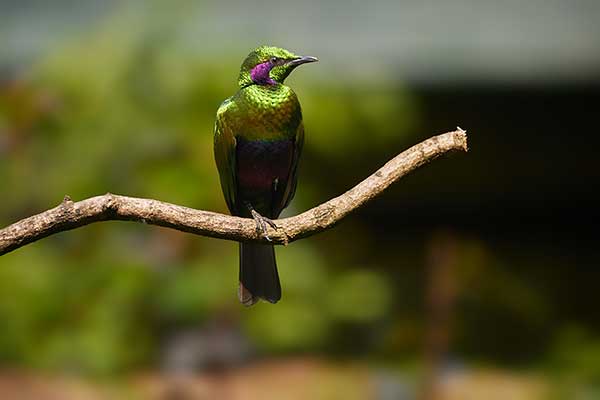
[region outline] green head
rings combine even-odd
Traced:
[[[242,64],[238,81],[238,84],[242,87],[248,86],[253,84],[266,85],[274,85],[278,83],[282,84],[291,71],[301,64],[318,61],[316,57],[302,56],[298,56],[285,49],[268,46],[261,46],[250,53],[246,58]]]

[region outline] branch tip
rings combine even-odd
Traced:
[[[467,131],[458,126],[457,127],[457,131],[454,132],[456,133],[455,137],[457,140],[460,147],[463,151],[467,152],[469,151],[468,146],[468,142]]]

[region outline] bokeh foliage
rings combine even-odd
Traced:
[[[366,358],[393,365],[410,364],[420,356],[427,324],[424,289],[429,283],[427,260],[436,247],[430,238],[440,229],[455,237],[455,303],[449,359],[547,370],[565,393],[597,394],[600,359],[598,353],[597,318],[592,317],[594,280],[584,281],[596,245],[582,242],[554,244],[552,225],[521,233],[520,221],[509,220],[509,238],[500,236],[486,218],[501,222],[522,203],[536,202],[536,195],[556,186],[570,187],[589,175],[574,176],[539,149],[538,123],[529,117],[538,101],[528,99],[518,122],[534,124],[523,129],[518,152],[509,147],[517,124],[503,113],[505,105],[492,103],[488,107],[500,110],[496,121],[482,121],[468,112],[485,106],[461,103],[459,89],[430,100],[431,111],[392,74],[374,73],[365,81],[318,74],[321,65],[310,65],[288,78],[302,102],[307,135],[297,196],[287,213],[297,213],[344,191],[402,149],[450,125],[437,126],[437,120],[466,121],[481,128],[469,137],[472,150],[462,161],[441,160],[411,176],[333,230],[277,250],[284,298],[277,306],[262,304],[246,310],[237,303],[237,245],[153,227],[121,222],[102,223],[59,234],[0,258],[0,361],[4,365],[111,375],[141,367],[160,367],[167,343],[180,332],[221,322],[248,337],[254,352],[269,355],[308,353],[345,358]],[[188,11],[193,2],[182,2],[172,8],[165,2],[158,8],[124,5],[65,42],[0,79],[0,222],[1,226],[58,204],[66,193],[76,200],[108,192],[159,199],[192,207],[226,212],[212,155],[213,116],[220,102],[235,91],[238,67],[244,55],[229,48],[204,53],[202,45],[190,46]],[[445,213],[464,220],[460,228],[434,221]],[[570,190],[560,190],[542,201],[568,201]],[[547,141],[563,149],[565,141],[562,133]],[[458,114],[448,117],[450,103],[460,103]],[[316,54],[324,65],[328,55]],[[531,160],[525,168],[512,166]],[[193,38],[203,44],[211,38]],[[581,249],[586,256],[575,260]]]
[[[0,318],[7,324],[0,334],[0,359],[5,363],[107,374],[161,359],[161,342],[177,329],[200,324],[231,314],[262,352],[321,351],[336,341],[335,334],[349,324],[369,324],[384,320],[391,306],[390,287],[382,273],[369,265],[335,269],[312,240],[295,244],[279,251],[280,273],[286,298],[276,307],[261,305],[251,310],[241,309],[236,300],[237,272],[237,246],[152,227],[108,222],[61,234],[0,258]],[[177,32],[158,15],[135,16],[133,25],[126,9],[41,58],[2,85],[0,130],[3,136],[1,171],[4,203],[0,215],[3,224],[55,205],[66,193],[76,200],[110,191],[136,196],[149,197],[203,209],[225,211],[212,154],[212,132],[215,110],[223,99],[234,92],[238,65],[243,55],[232,54],[227,58],[212,59],[186,51],[178,39]],[[362,147],[361,130],[369,129],[374,146],[382,146],[413,123],[411,111],[399,116],[398,110],[410,110],[410,102],[403,92],[329,86],[300,79],[294,80],[305,111],[308,136],[306,152],[316,157],[347,158]],[[312,185],[309,177],[303,177],[294,211],[324,200],[322,188]]]

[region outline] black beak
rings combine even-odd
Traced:
[[[303,56],[292,60],[288,62],[288,65],[295,66],[296,66],[307,63],[316,62],[319,60],[315,57],[309,56]]]

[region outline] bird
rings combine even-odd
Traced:
[[[241,65],[238,81],[239,90],[222,103],[217,110],[214,132],[214,155],[223,194],[230,213],[236,216],[254,219],[257,229],[270,242],[267,232],[267,224],[277,230],[277,225],[273,222],[289,204],[296,192],[299,162],[304,142],[304,130],[300,103],[295,92],[283,82],[295,68],[301,65],[318,61],[316,57],[297,55],[285,49],[271,46],[260,46],[249,53]],[[267,243],[239,242],[239,275],[238,298],[243,305],[250,306],[262,299],[274,304],[281,299],[281,289],[273,245]]]

